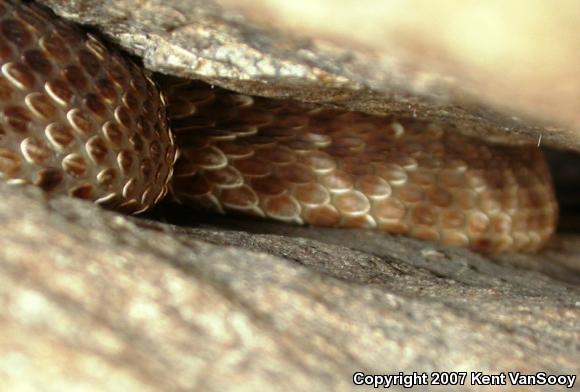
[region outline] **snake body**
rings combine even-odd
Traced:
[[[298,224],[371,228],[486,252],[515,251],[536,251],[544,245],[556,228],[557,208],[551,178],[542,153],[535,147],[490,145],[433,123],[332,109],[291,101],[247,96],[197,82],[165,78],[161,81],[162,94],[142,69],[115,49],[108,48],[93,36],[37,6],[7,1],[0,3],[0,125],[0,176],[12,184],[36,184],[51,194],[68,194],[132,213],[142,212],[164,197],[169,188],[172,199],[190,206],[209,208],[219,212],[231,211]]]

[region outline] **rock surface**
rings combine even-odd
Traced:
[[[325,102],[352,109],[425,118],[458,125],[462,132],[504,142],[524,141],[549,145],[580,150],[580,116],[577,109],[580,96],[577,44],[580,40],[576,21],[580,16],[580,8],[575,0],[565,0],[561,7],[552,7],[544,1],[516,1],[508,7],[501,0],[494,0],[484,5],[453,0],[440,5],[424,0],[405,2],[335,2],[327,0],[292,1],[264,0],[125,0],[121,1],[67,0],[40,0],[63,16],[98,29],[132,53],[142,57],[146,67],[156,71],[208,81],[238,91],[268,96],[292,96],[302,100]]]
[[[464,250],[451,249],[374,233],[311,229],[207,218],[200,223],[191,211],[156,211],[163,216],[180,216],[180,226],[118,215],[80,201],[61,199],[45,202],[42,195],[32,190],[10,189],[0,184],[0,302],[3,308],[0,318],[0,389],[16,391],[79,391],[292,390],[351,390],[353,372],[381,373],[451,371],[580,373],[580,270],[578,238],[559,238],[545,255],[488,259]]]

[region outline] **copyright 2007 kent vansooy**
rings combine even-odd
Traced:
[[[558,386],[569,389],[574,387],[577,377],[576,375],[568,374],[551,374],[544,372],[529,373],[513,372],[505,372],[493,374],[471,371],[473,372],[419,372],[405,373],[401,372],[394,374],[367,374],[363,372],[354,372],[352,379],[353,383],[358,386],[371,386],[375,388],[388,388],[396,386],[401,386],[405,388],[411,388],[416,386],[431,385],[451,386],[472,385],[490,386],[494,385],[513,386]]]

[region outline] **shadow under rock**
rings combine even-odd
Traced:
[[[226,246],[235,246],[268,253],[298,261],[305,259],[301,257],[291,258],[289,250],[280,250],[280,241],[268,241],[273,236],[295,242],[304,239],[335,246],[329,251],[338,254],[343,247],[377,257],[384,262],[398,265],[404,270],[406,265],[424,270],[442,279],[450,279],[472,285],[488,285],[491,276],[500,282],[510,282],[518,284],[520,280],[530,278],[529,273],[541,279],[552,279],[576,286],[580,284],[580,246],[573,245],[580,242],[580,235],[557,235],[546,250],[537,254],[508,254],[489,256],[481,255],[465,249],[435,244],[401,236],[396,236],[373,230],[327,228],[291,225],[272,221],[233,216],[226,216],[204,212],[166,202],[136,220],[140,225],[151,226],[169,232]],[[332,264],[334,256],[329,254],[327,263]]]

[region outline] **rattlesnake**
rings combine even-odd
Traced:
[[[534,146],[494,146],[430,122],[344,111],[287,100],[268,99],[235,93],[199,82],[159,76],[156,81],[130,58],[78,27],[33,4],[5,1],[0,3],[0,177],[11,184],[35,184],[51,195],[67,194],[130,213],[142,213],[166,196],[189,206],[210,208],[219,212],[232,211],[299,224],[371,228],[470,248],[481,252],[536,251],[545,244],[555,229],[558,209],[551,180],[543,154]]]

